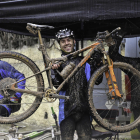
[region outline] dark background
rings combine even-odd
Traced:
[[[121,27],[123,31],[127,32],[126,37],[140,36],[140,1],[136,0],[15,0],[11,1],[5,0],[1,0],[0,5],[0,30],[13,33],[32,36],[26,29],[26,25],[28,22],[31,23],[43,25],[50,25],[55,27],[55,29],[46,29],[42,31],[43,37],[55,38],[55,34],[59,29],[68,28],[74,30],[75,34],[77,40],[89,39],[93,39],[98,31],[103,31],[108,30],[110,31],[118,27]]]

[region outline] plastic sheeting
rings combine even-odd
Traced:
[[[50,38],[54,37],[55,32],[65,27],[70,28],[74,31],[77,38],[78,39],[92,38],[96,36],[97,31],[111,30],[119,26],[121,26],[123,30],[128,31],[127,35],[138,35],[140,32],[140,1],[136,0],[10,0],[12,1],[5,0],[1,0],[0,5],[0,30],[10,32],[21,34],[30,35],[26,29],[26,23],[31,22],[29,23],[44,24],[51,25],[57,27],[53,30],[47,30],[42,32],[44,37],[50,37]]]

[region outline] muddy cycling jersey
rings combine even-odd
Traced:
[[[65,99],[60,99],[59,104],[59,123],[60,123],[67,117],[77,112],[86,112],[88,110],[87,95],[87,82],[89,81],[90,77],[90,66],[87,62],[80,71],[79,74],[77,74],[71,78],[71,80],[69,82],[69,88],[67,87],[68,88],[64,91],[60,91],[59,94],[60,95],[65,95],[70,96],[70,99],[67,101],[63,100]],[[78,77],[81,75],[82,73],[82,77]],[[82,79],[84,79],[84,82],[82,82]]]
[[[4,61],[0,61],[0,79],[6,78],[9,77],[16,80],[17,81],[21,80],[25,78],[24,76],[25,75],[21,73],[13,67],[8,63]],[[21,98],[22,94],[22,93],[17,92],[16,91],[15,96],[10,97],[10,101],[9,102],[17,103],[20,98]],[[20,82],[17,84],[17,87],[21,89],[25,89],[25,80]],[[5,105],[0,104],[2,105],[1,106],[5,107],[9,113],[10,116],[12,110],[11,109],[9,104],[9,106]],[[0,99],[3,99],[3,97],[0,93]]]
[[[88,82],[92,73],[91,72],[91,65],[88,64],[90,63],[85,63],[68,81],[64,86],[59,93],[61,95],[65,95],[70,97],[70,99],[68,100],[60,99],[59,106],[59,123],[60,123],[67,117],[71,115],[77,113],[75,112],[80,112],[85,113],[83,112],[88,112],[89,107],[88,106],[88,99],[87,95],[88,89]],[[56,88],[59,86],[59,85],[63,80],[61,76],[54,70],[51,71],[53,84],[54,84]],[[77,66],[82,59],[82,57],[77,57],[67,61],[66,63],[61,65],[58,70],[61,71],[62,71],[65,66],[66,66],[71,62],[72,62]],[[102,78],[97,82],[100,83],[102,79]]]

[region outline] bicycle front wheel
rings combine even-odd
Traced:
[[[4,102],[0,104],[0,123],[7,124],[19,122],[24,120],[30,116],[36,111],[40,104],[42,100],[42,97],[37,97],[33,95],[25,93],[22,93],[21,101],[15,102],[13,104],[12,100]],[[39,69],[33,61],[27,57],[19,53],[15,52],[11,52],[5,51],[7,52],[0,52],[0,59],[3,65],[2,68],[3,66],[4,76],[2,77],[9,77],[13,78],[14,76],[18,79],[14,79],[17,81],[20,80],[24,77],[26,78],[40,71],[39,70]],[[44,83],[43,78],[41,73],[30,78],[25,80],[24,82],[21,82],[17,85],[21,88],[27,90],[37,91],[41,92],[44,91]],[[8,69],[6,64],[11,64],[7,66],[9,67],[11,66],[14,68],[11,68],[9,72],[7,69]],[[19,73],[23,75],[22,78],[21,78],[15,74]],[[8,111],[3,113],[3,109],[5,109],[6,107]],[[9,112],[11,113],[9,117],[8,116]],[[11,93],[10,90],[9,93]]]
[[[105,73],[108,69],[108,65],[105,65],[98,69],[92,76],[89,83],[88,93],[89,99],[89,104],[91,111],[93,117],[97,123],[106,129],[112,131],[120,133],[123,132],[127,132],[132,130],[136,128],[140,123],[140,119],[139,114],[140,116],[139,108],[140,110],[140,103],[139,105],[138,101],[136,105],[136,100],[138,97],[140,93],[140,85],[139,87],[140,79],[140,73],[134,68],[130,65],[125,63],[119,62],[114,62],[113,65],[114,72],[117,80],[117,83],[119,91],[122,96],[121,98],[117,98],[117,97],[112,98],[112,95],[113,89],[110,93],[109,89],[106,77],[105,78]],[[100,75],[103,75],[103,79],[101,83],[98,85],[95,84],[97,79],[98,79],[102,76]],[[137,116],[133,122],[130,121],[132,112],[133,114],[134,112]]]

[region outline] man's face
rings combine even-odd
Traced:
[[[60,46],[63,51],[68,52],[72,52],[74,48],[75,40],[70,37],[65,37],[67,38],[62,38],[60,41]]]

